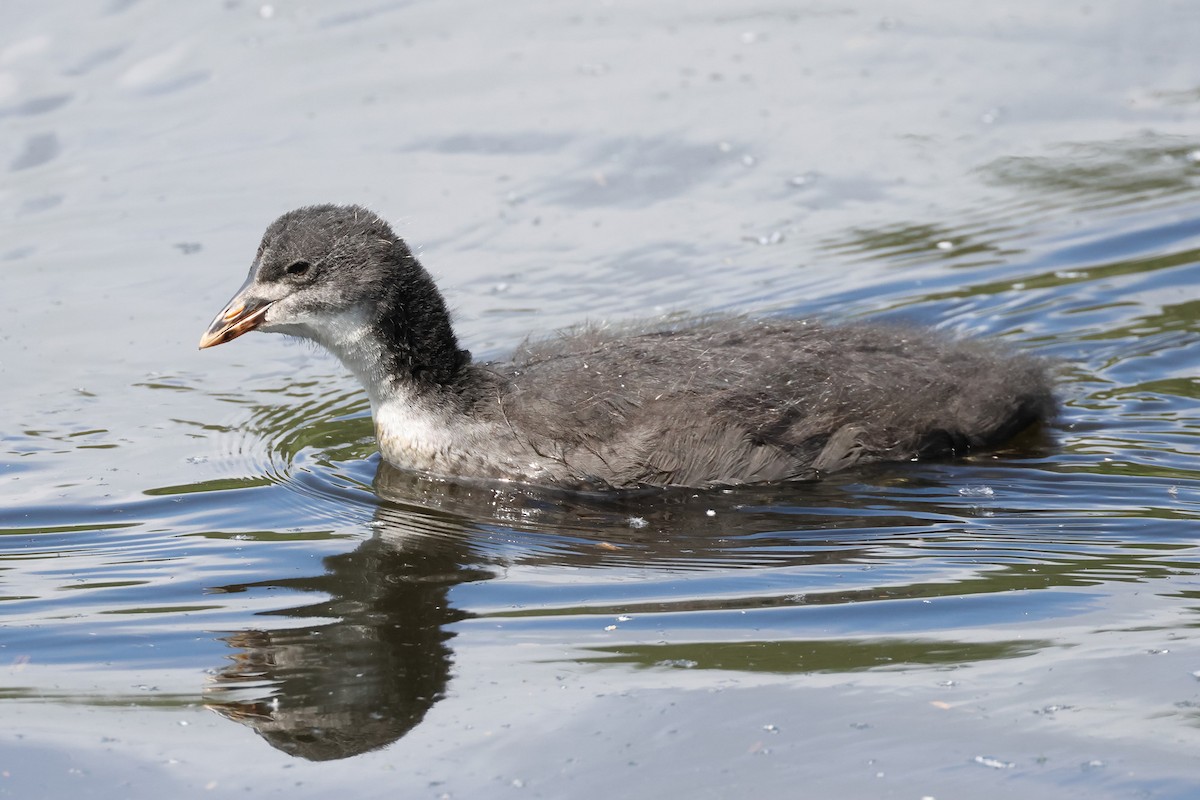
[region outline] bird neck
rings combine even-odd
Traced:
[[[319,343],[339,358],[368,392],[379,447],[385,460],[394,464],[436,474],[458,474],[467,468],[466,456],[478,450],[464,443],[474,442],[479,425],[472,407],[481,380],[466,351],[452,350],[457,366],[451,369],[435,360],[448,353],[444,340],[431,350],[414,347],[408,338],[396,340],[390,326],[380,324],[377,314],[365,309],[343,312],[323,326]],[[418,345],[427,341],[428,336],[415,338]],[[433,380],[435,376],[448,380],[444,383]],[[448,321],[443,330],[449,331]]]
[[[367,390],[374,411],[391,402],[416,403],[449,410],[466,403],[471,361],[470,352],[459,348],[444,301],[432,278],[411,254],[403,243],[398,241],[393,256],[392,270],[381,282],[382,296],[375,302],[358,306],[327,319],[318,334],[317,341],[341,360]]]
[[[444,299],[431,277],[401,240],[397,240],[392,254],[395,268],[394,278],[388,281],[383,299],[377,307],[376,326],[387,356],[391,359],[390,369],[397,376],[410,377],[419,388],[453,388],[462,378],[465,368],[470,362],[470,353],[459,348]]]

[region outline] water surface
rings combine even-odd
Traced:
[[[927,4],[537,3],[180,4],[82,1],[54,6],[19,1],[0,11],[0,219],[0,369],[6,421],[0,432],[0,797],[188,797],[243,790],[297,796],[786,797],[1193,798],[1200,783],[1200,595],[1197,338],[1200,327],[1200,96],[1196,17],[1185,4],[934,9]],[[1060,362],[1063,413],[1052,427],[994,454],[876,468],[799,486],[609,497],[462,485],[404,474],[379,465],[364,395],[325,354],[263,335],[197,354],[199,333],[241,281],[265,223],[293,205],[329,201],[364,202],[397,224],[447,292],[463,340],[479,357],[501,357],[526,335],[591,320],[714,311],[907,321],[1002,340]]]

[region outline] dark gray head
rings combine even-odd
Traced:
[[[315,341],[336,354],[361,377],[409,379],[443,385],[451,383],[470,355],[458,349],[442,297],[430,277],[384,220],[361,206],[318,205],[300,208],[282,215],[267,228],[243,286],[212,323],[200,342],[201,348],[222,344],[252,330],[290,334]]]

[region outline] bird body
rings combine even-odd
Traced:
[[[706,317],[668,323],[585,327],[522,345],[507,362],[477,363],[458,346],[442,296],[429,275],[384,221],[356,206],[314,206],[287,213],[268,228],[246,283],[201,339],[201,348],[218,344],[254,329],[294,334],[316,341],[338,357],[368,390],[382,458],[395,465],[436,475],[496,479],[594,489],[669,486],[701,487],[811,479],[856,465],[958,454],[995,445],[1054,413],[1055,403],[1045,362],[986,342],[955,339],[933,330],[862,323],[826,325],[804,320]]]

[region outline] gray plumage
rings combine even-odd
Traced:
[[[269,228],[246,285],[205,335],[204,347],[244,333],[229,321],[232,308],[255,308],[254,327],[305,336],[328,347],[361,379],[370,396],[382,453],[394,465],[445,475],[597,488],[681,485],[696,487],[809,479],[861,464],[953,455],[997,445],[1021,430],[1054,414],[1055,404],[1045,362],[990,342],[958,340],[932,330],[869,324],[824,325],[788,319],[702,318],[664,326],[587,327],[523,345],[506,363],[474,363],[455,339],[443,301],[430,276],[383,221],[361,207],[316,206],[288,213]],[[287,270],[298,261],[308,265],[298,277]]]

